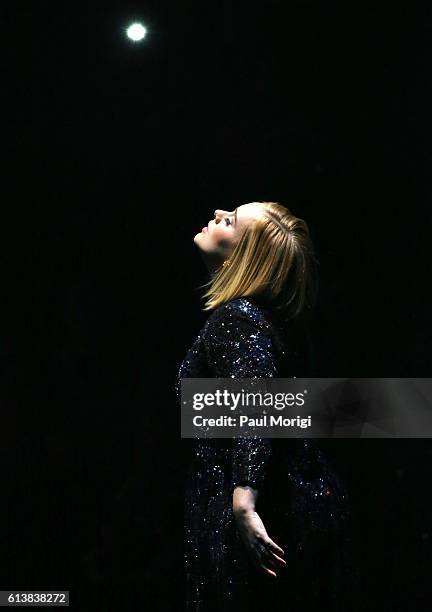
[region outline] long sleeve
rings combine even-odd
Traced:
[[[219,308],[209,319],[205,336],[205,343],[208,365],[213,376],[221,378],[269,378],[277,375],[277,368],[269,324],[258,307],[245,300],[238,299]],[[272,451],[272,440],[267,438],[253,437],[238,437],[233,439],[232,456],[232,489],[236,486],[250,486],[255,489],[259,489],[266,475],[267,468]]]

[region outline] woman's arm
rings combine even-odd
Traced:
[[[268,378],[276,376],[277,372],[274,353],[274,349],[267,322],[263,318],[259,311],[240,300],[236,304],[228,303],[216,310],[209,319],[204,339],[208,365],[213,376],[219,378],[247,379]],[[272,440],[255,436],[233,438],[232,455],[232,490],[238,486],[247,486],[259,490],[266,476],[267,467],[272,453]]]
[[[205,342],[209,367],[215,376],[221,378],[273,378],[277,372],[272,341],[267,331],[266,323],[260,319],[256,312],[244,309],[228,304],[216,311],[209,321]],[[272,439],[254,437],[239,437],[233,439],[232,458],[232,470],[233,512],[240,535],[256,568],[276,578],[276,571],[287,565],[280,556],[285,553],[269,536],[255,508],[258,492],[265,478],[268,464],[272,451]]]

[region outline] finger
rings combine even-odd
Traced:
[[[277,576],[276,572],[269,568],[262,565],[261,568],[264,573],[271,576],[271,577],[276,578],[277,578]]]
[[[270,568],[277,573],[279,571],[282,569],[278,564],[271,559],[267,557],[263,559],[262,558],[261,563]]]
[[[277,545],[274,541],[269,538],[268,537],[267,543],[273,550],[276,553],[278,553],[282,555],[285,555],[285,553],[283,549]]]
[[[254,558],[253,561],[253,565],[255,566],[256,570],[260,572],[270,576],[272,578],[277,578],[277,575],[276,570],[279,568],[275,568],[269,567],[270,565],[266,560],[264,565],[263,559],[261,558]]]
[[[286,567],[286,563],[282,558],[278,557],[268,548],[262,545],[259,550],[262,561],[263,562],[269,565],[273,568],[277,570],[282,569]]]
[[[288,566],[287,565],[286,561],[271,551],[269,551],[270,554],[272,559],[277,561],[276,562],[281,566],[284,567]]]
[[[264,545],[258,542],[255,545],[255,549],[256,557],[254,554],[254,562],[258,567],[259,569],[263,569],[264,566],[267,565],[273,570],[280,570],[276,563],[271,557],[270,551],[266,549]]]
[[[279,556],[279,555],[274,552],[275,547],[273,542],[269,539],[265,544],[266,550],[268,555],[272,560],[276,560],[279,565],[279,566],[286,567],[286,561],[280,557]],[[276,548],[277,549],[279,549],[279,547]]]

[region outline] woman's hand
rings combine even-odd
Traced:
[[[278,572],[286,568],[286,562],[282,557],[284,552],[268,535],[263,523],[257,512],[253,509],[234,510],[234,515],[239,533],[253,564],[258,570],[276,578]]]

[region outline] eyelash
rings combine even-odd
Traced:
[[[231,225],[231,220],[229,218],[225,218],[226,225]]]

